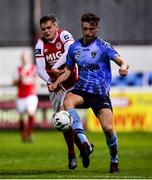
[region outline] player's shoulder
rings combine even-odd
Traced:
[[[20,65],[17,67],[18,72],[19,71],[21,71],[23,67]]]
[[[106,46],[106,40],[105,42],[102,38],[98,37],[97,37],[95,41],[95,42],[100,44],[101,45]]]
[[[99,37],[96,38],[96,43],[102,46],[102,47],[109,48],[109,47],[112,48],[112,45]]]
[[[35,48],[42,47],[44,43],[44,42],[42,38],[39,38],[36,43]]]
[[[75,40],[77,41],[73,41],[75,42],[69,46],[69,52],[71,53],[75,51],[78,47],[80,43],[79,40]]]
[[[65,30],[60,30],[59,36],[60,34],[60,39],[64,42],[70,40],[74,41],[74,39],[72,35],[69,31]]]
[[[37,71],[37,67],[36,64],[31,64],[31,68],[33,72],[36,72]]]
[[[36,69],[37,68],[36,64],[31,64],[31,68]]]

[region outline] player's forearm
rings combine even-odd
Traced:
[[[39,77],[47,83],[48,83],[48,82],[50,79],[49,75],[44,71],[39,69],[38,72]]]
[[[115,61],[120,67],[121,68],[127,70],[129,69],[129,65],[119,56],[118,55],[115,59]]]
[[[64,64],[66,63],[66,56],[68,51],[65,51],[55,64],[53,65],[52,69],[56,69],[60,67]]]
[[[51,79],[50,78],[45,69],[45,60],[43,59],[36,59],[37,68],[39,77],[47,83],[50,82]]]
[[[55,82],[50,84],[49,86],[48,84],[48,87],[50,91],[55,91],[60,84],[61,83],[68,79],[69,75],[70,77],[71,72],[69,70],[68,72],[64,72],[62,75],[58,76],[58,77]]]
[[[119,70],[119,74],[122,76],[126,76],[128,73],[129,66],[122,58],[118,56],[118,57],[115,58],[115,62],[120,66]]]
[[[122,61],[120,65],[121,68],[124,69],[128,70],[129,68],[129,66],[126,62]]]
[[[55,82],[58,84],[59,84],[67,80],[69,77],[71,73],[71,71],[67,70],[69,71],[66,71],[57,78]]]

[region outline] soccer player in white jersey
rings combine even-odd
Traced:
[[[82,29],[83,37],[73,43],[70,47],[68,51],[65,72],[60,75],[54,83],[50,89],[55,90],[60,83],[65,81],[71,74],[73,68],[77,63],[78,69],[78,74],[79,78],[72,91],[67,93],[64,102],[64,107],[70,114],[74,120],[72,127],[75,131],[80,131],[80,127],[79,123],[81,119],[75,109],[78,106],[84,105],[89,108],[90,106],[99,120],[102,128],[105,135],[107,145],[109,150],[110,158],[110,173],[119,173],[118,162],[118,142],[117,135],[113,127],[112,122],[112,107],[111,102],[109,96],[111,81],[112,76],[111,71],[110,61],[113,60],[119,67],[119,75],[123,76],[127,75],[129,66],[111,45],[100,38],[96,35],[99,29],[99,25],[98,25],[100,18],[94,14],[90,13],[86,13],[81,17],[82,25]],[[89,150],[86,145],[86,156],[89,155]],[[80,139],[82,139],[81,134],[79,132]]]
[[[60,84],[58,89],[54,92],[53,93],[50,89],[51,84],[55,81],[56,78],[51,71],[52,68],[58,61],[60,58],[60,64],[56,64],[62,69],[64,68],[66,60],[66,55],[69,47],[74,41],[73,37],[72,36],[68,31],[59,29],[58,25],[58,21],[55,15],[51,14],[43,17],[40,20],[40,26],[42,34],[42,38],[38,39],[37,43],[35,47],[35,52],[36,62],[38,69],[38,73],[41,78],[47,83],[49,94],[50,100],[55,112],[62,110],[63,110],[62,101],[67,91],[73,87],[77,80],[77,71],[75,67],[71,73],[71,77],[67,79],[64,83]],[[72,129],[71,129],[66,132],[63,132],[65,140],[67,144],[68,150],[68,161],[69,159],[68,165],[69,169],[75,169],[77,165],[75,153],[74,148],[74,142],[78,147],[81,153],[81,144],[77,136],[73,131]],[[85,161],[85,156],[84,159]]]
[[[30,62],[30,60],[29,55],[25,52],[24,51],[21,55],[21,65],[19,66],[14,74],[14,77],[13,84],[16,85],[18,90],[16,103],[16,107],[19,114],[19,127],[22,139],[25,142],[30,142],[33,140],[32,137],[35,120],[35,113],[37,108],[38,102],[38,98],[36,94],[36,87],[37,71],[36,66]],[[25,114],[29,115],[28,116],[27,124],[26,121],[25,123],[24,117]]]

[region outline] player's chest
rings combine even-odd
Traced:
[[[21,75],[25,77],[31,76],[33,73],[33,68],[31,67],[29,68],[19,68],[18,72],[20,76]]]
[[[64,52],[64,46],[62,42],[60,41],[58,41],[54,43],[50,43],[44,44],[44,48],[43,51],[46,61],[50,63],[58,60]]]
[[[79,49],[75,50],[74,55],[75,53],[74,57],[77,63],[82,64],[88,63],[90,64],[94,63],[98,63],[99,60],[100,62],[100,57],[101,57],[103,53],[99,48],[95,47],[85,47],[81,48],[77,48]]]

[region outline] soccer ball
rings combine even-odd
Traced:
[[[52,123],[53,127],[59,131],[67,131],[71,126],[73,122],[73,118],[70,116],[69,112],[65,111],[60,111],[56,113],[55,113],[52,118],[51,125]]]

